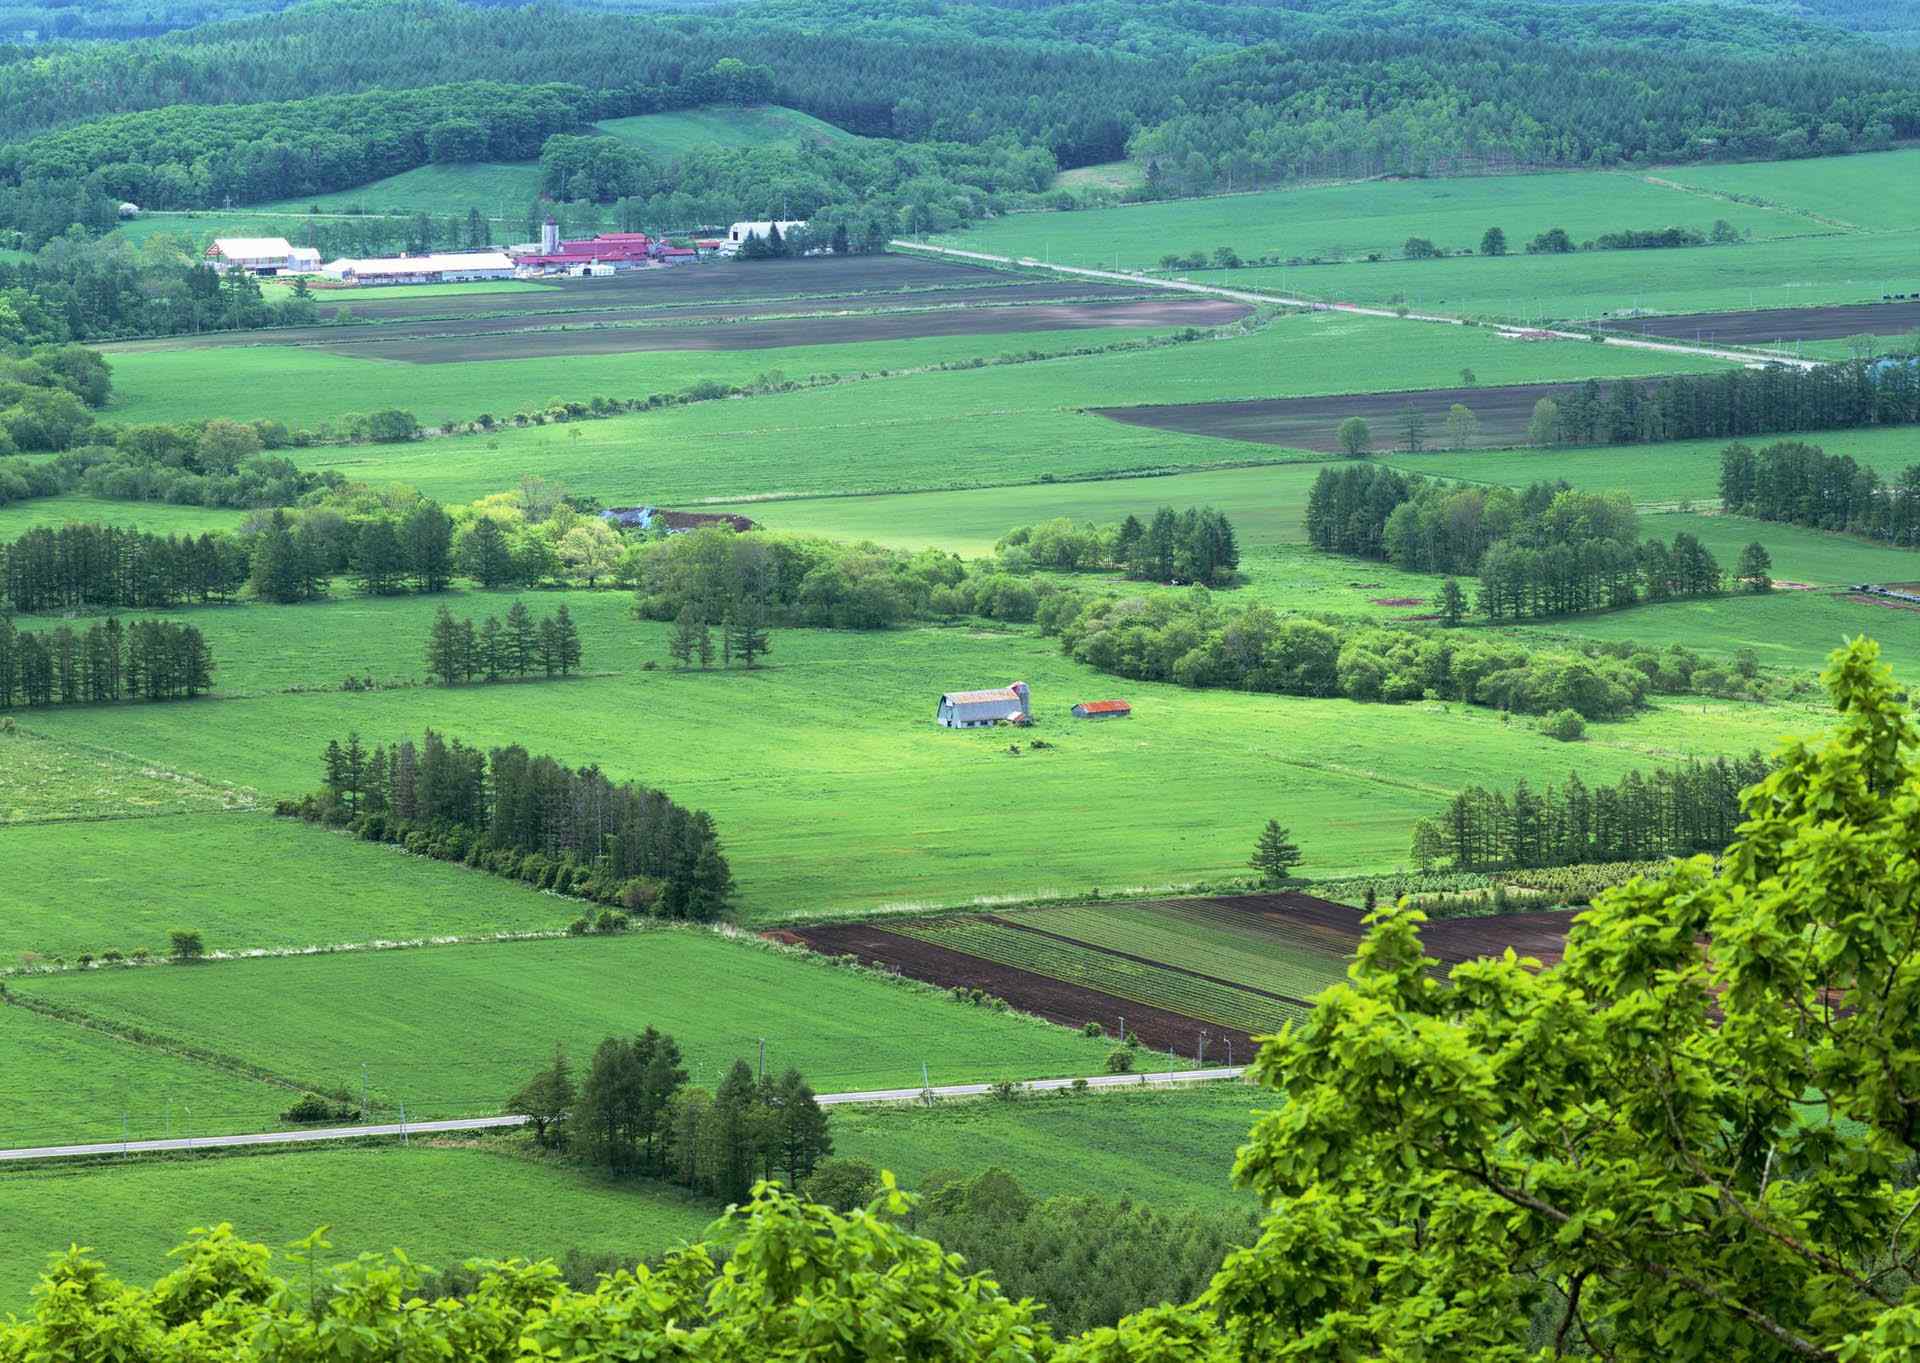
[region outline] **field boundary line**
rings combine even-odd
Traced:
[[[1306,1000],[1212,975],[1186,967],[1137,955],[1120,949],[1090,942],[1011,920],[996,914],[981,915],[987,921],[997,925],[1152,968],[1159,969],[1251,994],[1272,1001],[1308,1009],[1313,1006]]]
[[[119,1154],[137,1154],[355,1140],[389,1136],[409,1136],[518,1128],[529,1124],[529,1118],[518,1113],[493,1116],[205,1136],[28,1147],[0,1150],[0,1162],[20,1163]],[[1047,1092],[1084,1086],[1089,1091],[1240,1081],[1248,1067],[1236,1066],[1197,1070],[1134,1074],[1111,1074],[1025,1081],[1014,1086],[1022,1092]],[[909,1103],[933,1099],[983,1098],[994,1091],[994,1086],[985,1082],[930,1087],[856,1091],[815,1095],[821,1106]]]

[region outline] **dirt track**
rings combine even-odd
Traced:
[[[1767,346],[1780,342],[1838,340],[1858,335],[1902,336],[1920,329],[1920,300],[1811,308],[1768,309],[1611,320],[1601,324],[1606,331],[1707,343]],[[1920,291],[1920,276],[1912,284]]]
[[[1583,384],[1534,384],[1497,387],[1449,388],[1413,392],[1360,394],[1180,405],[1096,408],[1088,410],[1113,420],[1141,427],[1329,453],[1342,452],[1336,435],[1341,422],[1356,415],[1368,421],[1375,451],[1387,451],[1401,443],[1401,420],[1410,405],[1426,418],[1426,440],[1428,449],[1445,448],[1447,411],[1457,402],[1470,408],[1478,419],[1479,445],[1523,444],[1536,402],[1543,397],[1562,399],[1581,390]]]

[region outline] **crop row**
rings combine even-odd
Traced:
[[[1272,1030],[1301,1011],[1286,1004],[1231,987],[1154,966],[1141,965],[1088,948],[1075,947],[1029,933],[976,920],[890,926],[890,930],[986,960],[1099,991],[1217,1025],[1255,1033]]]
[[[1263,921],[1247,914],[1191,912],[1171,906],[1039,910],[1009,918],[1047,931],[1260,989],[1304,997],[1342,978],[1346,957],[1313,943],[1262,931]]]

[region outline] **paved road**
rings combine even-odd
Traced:
[[[1026,257],[1017,258],[895,239],[890,247],[963,260],[1040,269],[1077,277],[1157,287],[1257,304],[1274,304],[1363,316],[1462,326],[1466,320],[1455,316],[1321,301],[1269,292],[1257,293],[1189,281],[1157,278],[1135,273],[1058,265]],[[1707,345],[1625,335],[1605,335],[1605,345],[1697,356],[1741,363],[1753,367],[1775,362],[1810,369],[1821,362],[1770,351],[1758,356],[1754,350],[1728,350]],[[1590,341],[1590,333],[1544,328],[1500,326],[1491,329],[1503,335]]]
[[[345,1126],[215,1136],[59,1145],[0,1150],[0,1162],[243,1147],[476,1131],[523,1126],[529,1120],[521,1114],[446,1120]],[[1234,1080],[1244,1075],[1245,1066],[1146,1074],[1087,1076],[1084,1081],[1090,1089],[1102,1089]],[[816,1100],[824,1106],[856,1104],[920,1101],[927,1092],[920,1087],[821,1094]],[[981,1097],[990,1091],[990,1084],[939,1085],[931,1090],[936,1098]],[[1069,1088],[1083,1080],[1065,1078],[1030,1081],[1020,1087],[1037,1092]]]

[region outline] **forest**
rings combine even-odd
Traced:
[[[1725,850],[1742,820],[1739,793],[1765,778],[1773,764],[1758,752],[1743,758],[1690,763],[1649,773],[1631,772],[1612,787],[1589,788],[1575,772],[1563,784],[1535,789],[1522,778],[1508,794],[1476,786],[1455,796],[1439,818],[1418,823],[1413,834],[1413,857],[1423,868],[1444,861],[1454,869],[1481,871],[1651,860]]]
[[[357,836],[578,896],[671,918],[710,921],[720,915],[733,891],[732,876],[710,816],[675,804],[665,793],[630,781],[615,783],[595,765],[573,769],[548,756],[533,756],[517,745],[483,751],[428,729],[418,743],[409,738],[367,750],[357,733],[329,743],[324,754],[324,786],[317,794],[276,807],[281,814],[350,828]]]
[[[115,196],[155,206],[260,201],[364,183],[431,161],[534,159],[549,134],[577,132],[595,119],[716,103],[781,102],[869,138],[1019,149],[1067,168],[1132,157],[1147,169],[1144,194],[1192,193],[1326,175],[1428,174],[1490,166],[1591,166],[1736,157],[1786,158],[1880,148],[1920,131],[1919,59],[1830,28],[1757,13],[1739,18],[1653,6],[1576,7],[1494,0],[1451,7],[1330,0],[1295,6],[1089,3],[1070,7],[979,5],[912,14],[873,0],[784,0],[694,17],[634,14],[575,25],[552,9],[467,8],[431,0],[381,8],[342,0],[141,41],[58,46],[41,61],[0,63],[0,99],[24,140],[0,148],[0,220],[44,241],[62,218],[95,227]],[[694,169],[687,193],[722,198],[733,210],[698,213],[721,221],[747,211],[723,183]],[[612,169],[563,188],[605,198],[631,175]],[[795,168],[785,193],[809,186],[809,173]],[[990,193],[982,178],[951,178]]]

